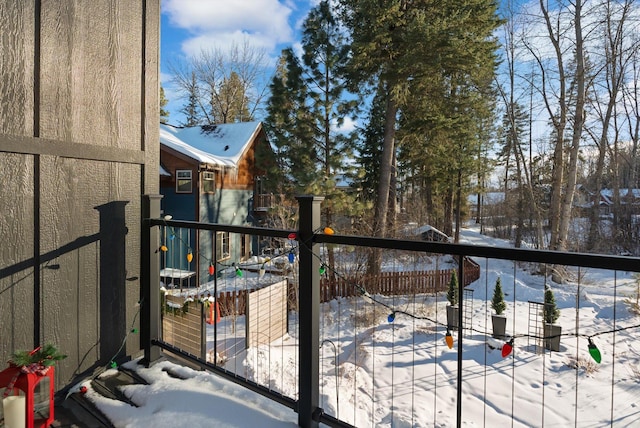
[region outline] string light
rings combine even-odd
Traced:
[[[596,363],[600,364],[601,362],[601,355],[600,351],[595,344],[592,339],[592,338],[588,337],[588,349],[589,353]]]
[[[453,337],[449,329],[448,328],[445,337],[445,342],[450,350],[451,348],[452,350],[454,342]]]
[[[509,342],[505,343],[502,348],[502,357],[505,358],[511,354],[513,350],[514,341],[513,337]]]
[[[215,271],[215,269],[212,263],[211,262],[208,269],[209,275],[214,275]]]
[[[352,282],[350,285],[358,289],[363,300],[369,303],[381,305],[391,311],[387,318],[388,322],[391,323],[395,321],[396,314],[401,313],[414,319],[429,321],[436,325],[446,326],[447,325],[429,317],[417,315],[401,310],[396,309],[392,306],[371,296],[363,286]],[[610,330],[599,332],[590,336],[577,333],[564,333],[559,336],[587,337],[589,342],[588,349],[591,356],[597,363],[601,363],[602,357],[600,351],[590,337],[632,329],[640,328],[640,324],[624,327],[620,327]],[[511,340],[504,344],[502,348],[502,356],[507,357],[513,352],[514,340],[515,337],[528,337],[541,338],[536,335],[523,334],[513,335]],[[332,267],[324,262],[318,254],[313,255],[321,260],[320,272],[321,276],[330,270],[337,276],[348,281],[348,278],[338,272]],[[453,337],[448,330],[444,340],[450,348],[453,346]],[[336,233],[331,227],[325,227],[314,232],[318,233],[321,229],[325,235],[332,235]],[[218,263],[222,266],[227,267],[234,266],[235,270],[236,276],[242,277],[243,273],[235,264],[229,265]],[[264,268],[266,263],[271,260],[267,259],[263,263],[256,263],[261,266],[259,270],[260,278],[266,273]],[[464,328],[477,333],[487,335],[492,334],[470,326]],[[287,254],[289,262],[292,263],[295,261],[294,247]],[[293,232],[288,234],[289,240],[295,240],[298,236]],[[193,255],[190,248],[186,259],[191,262]],[[167,245],[161,245],[160,250],[164,252],[168,251]],[[347,246],[347,251],[354,251],[354,246]],[[172,233],[169,239],[174,239],[176,235]],[[307,243],[301,241],[297,241],[304,245],[308,247]],[[186,247],[190,246],[179,237]],[[273,258],[284,257],[284,253]],[[211,260],[201,254],[200,256],[206,259]],[[210,273],[213,266],[214,265],[210,264]],[[451,340],[451,346],[448,345]]]
[[[166,252],[168,251],[168,247],[166,245],[162,245],[160,248],[160,249],[162,252]]]

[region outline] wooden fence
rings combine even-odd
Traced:
[[[245,338],[246,348],[262,344],[268,344],[281,337],[288,331],[287,314],[287,290],[288,280],[284,280],[247,294],[246,313],[246,334]]]
[[[368,293],[388,296],[395,295],[428,294],[446,291],[452,275],[457,269],[443,270],[412,271],[404,272],[383,272],[373,277],[368,277],[364,275],[349,277],[334,277],[322,278],[320,286],[321,302],[326,302],[339,297],[348,297],[360,295],[360,291],[355,285],[357,284],[365,288]],[[465,287],[480,278],[480,266],[472,260],[465,258],[463,287]]]
[[[324,303],[339,297],[352,297],[360,294],[356,284],[364,287],[371,294],[378,294],[387,296],[396,295],[426,294],[446,291],[453,272],[457,272],[457,268],[447,270],[437,270],[398,272],[383,272],[373,277],[367,277],[363,275],[350,277],[322,277],[320,285],[320,302]],[[247,294],[256,290],[254,289],[223,292],[219,293],[217,299],[220,306],[220,312],[222,317],[233,315],[245,315]],[[463,287],[465,287],[480,278],[480,266],[471,259],[465,258]],[[289,310],[296,310],[291,305],[297,302],[297,290],[295,284],[289,283],[287,292],[289,305]]]
[[[162,321],[163,335],[163,340],[194,355],[202,357],[204,355],[206,342],[204,325],[205,319],[203,311],[203,305],[198,302],[192,302],[184,303],[184,298],[170,295],[165,295],[166,303],[163,309]]]

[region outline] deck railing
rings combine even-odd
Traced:
[[[633,273],[640,273],[640,258],[507,248],[485,245],[443,243],[325,234],[320,223],[320,197],[300,197],[299,230],[279,230],[160,219],[159,200],[151,196],[147,201],[144,269],[141,338],[148,364],[159,358],[162,350],[176,354],[297,411],[299,426],[308,427],[322,423],[332,426],[461,426],[465,421],[484,426],[513,425],[533,426],[632,425],[638,415],[628,403],[628,390],[637,387],[640,352],[635,345],[640,325],[636,320],[638,283]],[[290,281],[287,335],[266,345],[244,349],[244,313],[223,311],[221,322],[206,325],[207,355],[194,355],[163,339],[159,287],[159,231],[162,225],[199,231],[220,231],[270,238],[283,244],[279,253],[256,259],[254,266],[218,265],[211,284],[199,284],[193,294],[206,287],[224,304],[224,292],[240,295],[285,277]],[[496,278],[501,278],[506,300],[506,335],[493,338],[490,303]],[[374,278],[353,274],[352,266],[361,266],[352,248],[364,251],[374,248],[383,250],[382,274]],[[454,270],[465,286],[459,297],[456,326],[462,326],[459,332],[449,326],[444,292]],[[560,308],[562,333],[549,333],[541,312],[546,288],[554,289]],[[261,269],[278,257],[292,267],[265,274]],[[602,352],[602,363],[591,362],[591,344],[596,342]],[[559,351],[547,350],[549,341],[560,338]],[[326,248],[332,248],[335,265],[329,265]],[[455,338],[451,349],[444,342],[450,334]],[[552,273],[565,279],[563,283],[552,282]],[[453,263],[461,258],[468,261],[461,264]],[[194,264],[201,256],[196,250]]]

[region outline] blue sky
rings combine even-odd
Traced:
[[[264,49],[274,62],[284,47],[294,46],[298,43],[300,26],[310,8],[317,4],[320,0],[161,0],[161,56],[160,67],[162,84],[169,102],[166,108],[170,111],[169,122],[176,125],[181,119],[179,111],[184,102],[173,89],[168,65],[178,63],[208,48],[229,46],[232,42],[243,43],[246,39],[251,45]]]

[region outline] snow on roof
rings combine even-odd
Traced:
[[[160,165],[159,171],[161,176],[169,176],[170,178],[171,174],[165,169],[163,165]]]
[[[182,128],[164,124],[160,124],[160,140],[161,144],[171,148],[200,162],[228,168],[236,168],[242,156],[261,128],[261,122],[249,122],[199,126]]]
[[[632,188],[626,189],[628,188],[621,188],[620,190],[619,188],[619,193],[620,197],[625,197],[630,193],[632,194],[634,198],[640,198],[640,189]],[[611,199],[613,198],[614,193],[613,189],[602,189],[601,192],[602,195]]]

